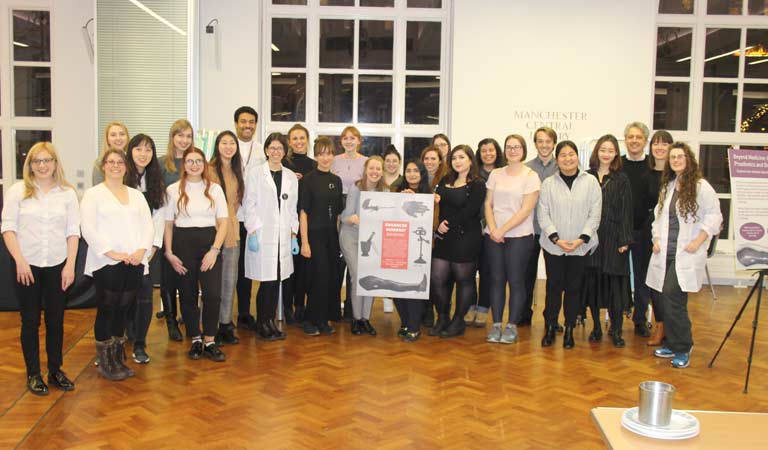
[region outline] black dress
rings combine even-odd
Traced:
[[[482,179],[471,180],[467,185],[457,188],[447,187],[443,181],[437,186],[436,193],[440,195],[438,225],[444,221],[448,221],[449,231],[443,235],[437,232],[433,253],[433,257],[457,263],[478,261],[479,256],[482,245],[482,232],[480,214],[483,209],[486,192],[486,186]]]
[[[599,308],[608,308],[612,324],[621,326],[621,314],[629,306],[631,298],[631,289],[629,281],[629,251],[619,253],[617,248],[631,244],[633,233],[633,212],[632,193],[629,180],[625,174],[620,172],[610,172],[604,176],[601,185],[603,199],[600,226],[597,233],[599,242],[594,253],[587,257],[588,270],[585,276],[585,287],[583,291],[584,304],[591,307],[593,319],[599,324]],[[587,172],[599,179],[596,169],[591,169]]]

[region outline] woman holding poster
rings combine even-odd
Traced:
[[[434,301],[438,312],[438,320],[430,331],[429,335],[447,338],[463,335],[466,326],[464,317],[477,295],[475,275],[482,239],[482,231],[480,219],[486,192],[485,184],[478,174],[478,170],[473,151],[469,146],[459,145],[449,152],[450,169],[435,191],[440,196],[438,225],[432,259],[431,282]],[[451,285],[454,281],[456,285],[456,307],[454,315],[450,320],[451,298]]]
[[[364,176],[349,188],[346,206],[341,216],[341,226],[339,236],[339,241],[342,253],[345,258],[351,281],[351,300],[353,319],[351,326],[352,335],[359,335],[365,333],[373,336],[378,334],[369,321],[372,312],[373,296],[358,296],[357,291],[357,273],[360,212],[360,191],[373,191],[382,192],[386,190],[386,185],[383,178],[383,170],[384,162],[380,156],[372,156],[365,161],[364,168]]]
[[[706,253],[709,241],[720,229],[722,218],[718,199],[712,186],[703,178],[694,155],[689,146],[681,141],[671,144],[668,160],[662,175],[662,185],[658,203],[654,212],[655,219],[652,226],[653,249],[647,277],[647,285],[659,292],[664,314],[664,346],[654,351],[654,356],[661,358],[672,358],[671,363],[674,368],[686,368],[689,364],[690,354],[693,344],[690,320],[687,309],[687,292],[699,292],[705,276]]]

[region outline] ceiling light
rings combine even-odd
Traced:
[[[147,13],[159,21],[183,36],[187,36],[187,33],[171,23],[167,20],[137,0],[128,0],[133,4]]]
[[[273,42],[271,45],[271,49],[276,52],[279,52],[280,50]]]
[[[13,41],[13,45],[20,47],[26,48],[30,46],[29,45],[21,42]]]

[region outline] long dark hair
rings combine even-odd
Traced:
[[[222,170],[222,158],[219,149],[219,145],[222,138],[229,135],[234,141],[237,149],[231,160],[231,168],[238,182],[237,195],[237,204],[241,204],[244,194],[244,185],[242,165],[242,158],[240,153],[239,144],[237,137],[232,131],[227,130],[218,134],[215,140],[214,148],[212,158],[210,162],[211,167],[215,170],[218,179],[226,198],[227,192],[225,181]]]
[[[409,164],[415,165],[418,169],[421,177],[418,188],[416,193],[422,193],[426,194],[433,193],[429,183],[428,171],[424,165],[421,161],[416,159],[412,159],[407,162],[404,167],[404,174]],[[397,187],[396,192],[401,192],[406,189],[411,189],[406,180],[405,175],[401,184]]]
[[[498,142],[493,138],[485,138],[478,143],[476,152],[475,157],[479,169],[483,168],[484,164],[481,157],[481,148],[486,145],[491,144],[495,148],[496,158],[494,162],[494,168],[498,168],[502,167],[506,165],[505,157]]]
[[[127,145],[126,174],[124,178],[124,182],[127,186],[138,189],[140,187],[142,175],[145,177],[146,193],[145,197],[149,206],[153,211],[158,209],[165,204],[165,184],[162,175],[156,152],[156,146],[152,138],[145,134],[138,134],[131,139]],[[134,148],[142,144],[147,145],[152,149],[152,158],[141,174],[135,164],[132,153]]]
[[[458,177],[458,172],[455,171],[452,165],[452,158],[455,153],[460,152],[464,152],[471,164],[469,171],[466,177],[466,182],[468,186],[473,180],[475,180],[479,178],[478,168],[472,148],[467,145],[461,144],[452,149],[447,156],[448,171],[447,173],[441,182],[444,181],[446,185],[453,185]]]

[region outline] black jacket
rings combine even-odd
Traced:
[[[596,250],[590,257],[590,266],[597,267],[604,273],[612,275],[629,275],[629,252],[619,253],[618,248],[630,244],[633,237],[633,197],[628,177],[623,172],[611,172],[604,176],[601,185],[603,197],[600,227],[598,231],[599,244]],[[597,169],[589,169],[589,173],[597,178]]]

